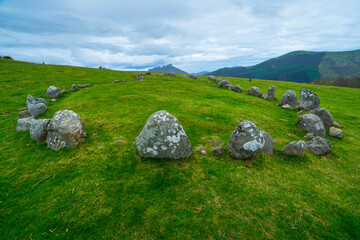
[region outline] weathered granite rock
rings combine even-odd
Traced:
[[[241,93],[242,91],[242,89],[240,85],[234,85],[232,88],[233,91]]]
[[[301,108],[305,110],[311,110],[319,107],[320,103],[320,99],[319,98],[316,94],[311,91],[307,89],[301,89],[300,92],[300,108]]]
[[[300,107],[299,106],[299,102],[298,102],[296,93],[292,90],[289,90],[285,92],[281,100],[280,101],[280,105],[284,105],[287,104],[294,108]]]
[[[193,154],[193,150],[188,138],[186,134],[179,121],[172,115],[166,111],[162,110],[154,113],[148,119],[143,129],[139,135],[136,139],[136,147],[138,152],[140,156],[144,157],[159,158],[165,158],[176,159],[189,157]]]
[[[233,86],[232,85],[229,81],[225,80],[224,80],[218,83],[219,88],[220,87],[230,89],[228,88]]]
[[[189,75],[189,78],[196,79],[197,79],[197,76],[195,75]]]
[[[217,79],[213,76],[209,75],[208,77],[208,81],[209,80],[215,81]]]
[[[308,149],[312,152],[317,155],[324,155],[328,153],[332,150],[332,145],[330,140],[317,136],[316,137],[312,139],[306,143],[307,149]]]
[[[266,93],[262,95],[262,98],[266,100],[274,100],[275,94],[275,86],[270,86],[272,87],[269,87]]]
[[[37,103],[39,104],[32,105],[28,108],[31,113],[33,117],[37,117],[45,112],[46,112],[47,108],[47,106],[43,103]]]
[[[30,111],[28,110],[24,110],[26,111],[21,111],[18,116],[18,119],[32,117],[32,115]]]
[[[69,90],[74,91],[78,90],[77,89],[77,88],[76,84],[72,84],[71,89]]]
[[[312,113],[316,115],[321,119],[324,124],[325,128],[329,128],[329,127],[333,126],[333,122],[334,122],[333,118],[329,111],[328,111],[324,108],[318,109],[320,108],[316,108],[310,111],[310,113]]]
[[[324,125],[322,121],[317,115],[310,113],[309,114],[305,114],[301,116],[300,115],[299,121],[299,125],[298,123],[299,128],[305,131],[313,133],[316,135],[324,138],[326,134],[325,126]]]
[[[45,96],[48,98],[57,98],[59,96],[60,92],[60,88],[54,86],[50,86],[47,90]]]
[[[316,136],[312,133],[307,133],[305,136],[305,138],[310,139],[314,138]]]
[[[217,146],[214,150],[215,155],[217,156],[224,155],[225,152],[223,147],[221,146]]]
[[[54,150],[57,150],[61,148],[65,147],[69,148],[74,147],[85,140],[86,135],[83,122],[79,116],[74,112],[70,110],[62,110],[64,111],[59,111],[55,113],[55,114],[48,124],[44,130],[48,132],[46,140],[48,147]]]
[[[345,128],[341,126],[341,124],[335,121],[334,120],[333,125],[334,127],[343,128]]]
[[[263,147],[264,147],[265,141],[263,134],[259,131],[255,124],[247,120],[245,120],[238,125],[230,137],[229,142],[227,146],[229,150],[232,157],[236,159],[249,159],[253,157],[257,154],[262,151]]]
[[[30,129],[30,125],[36,120],[32,117],[27,117],[29,118],[24,118],[18,119],[16,130],[17,131],[28,131]]]
[[[268,155],[272,155],[273,153],[274,140],[273,139],[269,133],[262,131],[260,131],[264,137],[265,142],[264,147],[262,151],[266,154]]]
[[[28,94],[26,103],[28,108],[28,109],[32,106],[38,104],[38,103],[42,103],[46,105],[49,103],[43,98],[34,97],[30,95],[29,96]]]
[[[281,150],[284,154],[292,156],[299,156],[304,157],[305,154],[307,149],[306,147],[306,143],[304,141],[300,140],[301,141],[294,141],[289,144]]]
[[[332,137],[342,138],[343,132],[342,130],[334,127],[330,127],[329,131],[329,135]]]
[[[30,137],[35,140],[40,142],[45,140],[47,136],[47,131],[45,131],[45,129],[47,126],[50,120],[48,119],[40,119],[32,122],[32,123],[30,126]]]
[[[249,88],[247,92],[248,94],[253,95],[257,97],[261,97],[262,94],[260,89],[259,88],[254,86],[254,87]]]

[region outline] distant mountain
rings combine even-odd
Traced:
[[[148,71],[153,72],[162,72],[175,73],[184,74],[188,74],[188,73],[175,67],[171,64],[167,64],[169,65],[163,65],[162,67],[160,66],[149,69]]]
[[[211,72],[207,71],[200,71],[202,72],[194,73],[190,73],[193,75],[207,75]]]
[[[248,67],[238,67],[222,68],[208,74],[209,75],[234,77],[253,78],[274,80],[298,82],[302,83],[321,78],[328,78],[330,79],[338,77],[351,77],[360,76],[360,50],[354,50],[356,51],[334,52],[321,52],[299,51],[291,52],[276,58],[271,59],[256,65]]]

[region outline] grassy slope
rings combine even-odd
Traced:
[[[39,65],[0,60],[0,173],[0,235],[5,239],[239,239],[275,239],[294,238],[351,239],[360,238],[359,182],[360,138],[359,121],[360,90],[280,82],[255,80],[251,83],[246,80],[227,78],[234,84],[240,84],[245,90],[254,85],[265,91],[271,84],[276,86],[276,101],[266,101],[255,97],[218,88],[202,76],[199,80],[177,77],[146,76],[146,81],[135,82],[135,72],[126,72],[58,66]],[[59,98],[55,103],[50,102],[48,112],[41,118],[50,118],[58,110],[71,109],[82,117],[88,135],[85,142],[78,148],[53,151],[46,147],[46,143],[37,143],[30,138],[28,132],[16,132],[17,113],[26,105],[26,96],[30,94],[41,97],[51,84],[68,90],[73,83],[77,84],[91,82],[92,87]],[[326,156],[316,156],[308,152],[304,158],[290,157],[281,154],[280,149],[291,141],[303,139],[304,132],[296,130],[297,116],[295,110],[284,110],[275,105],[287,89],[298,91],[304,87],[309,88],[318,94],[321,100],[321,107],[326,107],[338,122],[344,125],[344,140],[332,139],[333,151]],[[211,153],[205,157],[196,152],[191,158],[179,160],[164,160],[144,159],[138,156],[133,142],[152,113],[163,108],[177,117],[182,124],[193,146],[204,145]],[[252,163],[231,160],[229,156],[215,157],[208,142],[212,136],[217,136],[226,143],[237,124],[246,119],[252,121],[262,130],[269,132],[277,142],[274,156],[258,155]],[[131,82],[112,84],[114,79],[129,79]],[[115,144],[114,140],[124,140],[125,144]]]

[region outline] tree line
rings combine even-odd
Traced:
[[[360,88],[360,76],[356,76],[358,77],[339,77],[332,79],[325,78],[323,79],[317,79],[312,81],[311,84],[321,85],[336,86],[343,87],[356,88]]]

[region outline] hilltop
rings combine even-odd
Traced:
[[[173,76],[144,75],[145,81],[136,81],[136,74],[146,73],[28,63],[0,59],[0,233],[2,239],[268,239],[360,239],[359,206],[360,117],[356,109],[360,109],[360,89],[343,88],[286,82],[236,78],[222,78],[242,87],[244,92],[240,93],[220,88],[205,76],[199,76],[195,79],[180,75]],[[68,109],[78,114],[85,124],[86,139],[79,147],[69,149],[51,150],[44,142],[38,143],[31,139],[28,132],[15,132],[19,112],[26,108],[26,99],[28,95],[44,97],[49,85],[68,90],[73,85],[90,83],[91,87],[60,96],[55,102],[49,101],[47,112],[39,118],[51,119],[57,111]],[[292,141],[303,140],[306,133],[297,128],[298,110],[283,109],[276,105],[286,90],[293,89],[298,95],[301,88],[308,88],[319,96],[322,104],[344,128],[344,139],[330,138],[333,146],[332,152],[325,156],[317,156],[308,151],[304,157],[292,157],[282,154],[281,149]],[[178,119],[185,131],[193,148],[202,146],[209,151],[205,157],[197,150],[190,158],[174,160],[141,158],[137,152],[134,143],[150,115],[159,110],[166,110]],[[274,154],[270,156],[260,153],[250,161],[236,161],[230,157],[226,145],[234,129],[243,120],[252,121],[260,129],[269,133],[275,139]],[[272,85],[276,87],[275,100],[267,101],[244,93],[251,87],[256,85],[263,93]],[[214,155],[212,143],[215,139],[222,142],[226,152],[221,156]]]
[[[354,50],[356,51],[333,52],[321,52],[299,51],[292,52],[266,61],[251,67],[232,67],[222,68],[208,74],[211,75],[218,76],[255,78],[275,80],[296,82],[305,83],[321,78],[335,78],[340,76],[347,77],[351,77],[360,76],[360,50]]]
[[[165,65],[152,68],[147,71],[154,72],[160,72],[175,73],[182,74],[186,74],[188,73],[182,70],[177,68],[171,64],[167,64],[169,65]]]

